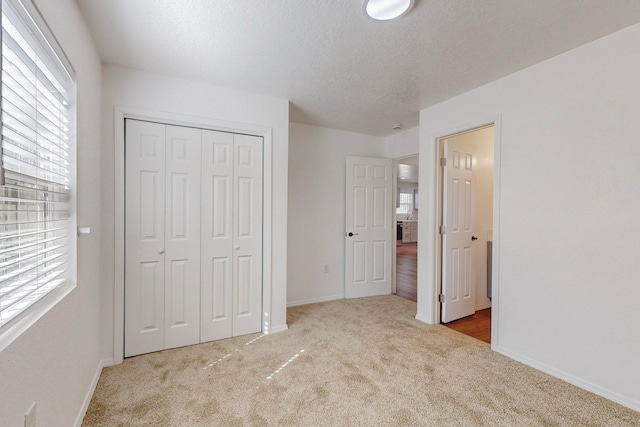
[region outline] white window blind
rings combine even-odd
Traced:
[[[396,214],[408,214],[412,212],[413,208],[413,195],[409,193],[399,193],[399,205],[396,210]]]
[[[71,238],[73,234],[70,224],[72,161],[71,105],[75,84],[72,77],[39,27],[19,0],[2,0],[2,33],[1,140],[0,197],[0,326],[4,325],[40,299],[69,280]]]

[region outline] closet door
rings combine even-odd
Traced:
[[[192,128],[173,126],[166,126],[166,150],[165,213],[165,296],[164,300],[165,322],[165,339],[164,348],[171,348],[199,343],[200,337],[200,200],[201,178],[201,130]]]
[[[125,247],[125,357],[181,346],[199,343],[200,327],[200,158],[201,130],[130,120],[126,120],[126,188]]]
[[[202,187],[201,210],[202,214],[201,255],[201,342],[209,341],[231,337],[233,325],[232,321],[233,315],[232,301],[233,295],[233,183],[233,144],[234,134],[210,131],[202,131]]]
[[[262,138],[258,137],[203,130],[202,163],[202,225],[201,258],[202,283],[201,294],[201,341],[203,342],[262,331]]]
[[[165,310],[164,303],[164,278],[165,262],[163,253],[165,228],[164,217],[165,155],[165,126],[152,123],[126,120],[126,172],[125,255],[125,357],[164,349]]]
[[[262,307],[262,201],[263,189],[262,182],[263,170],[262,137],[234,134],[234,185],[233,194],[234,198],[233,235],[233,260],[234,264],[233,285],[233,336],[242,335],[261,331]]]

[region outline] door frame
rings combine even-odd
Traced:
[[[164,124],[259,136],[263,138],[263,231],[262,244],[263,248],[262,271],[262,333],[270,333],[269,319],[271,308],[272,278],[272,254],[270,249],[272,245],[272,188],[273,132],[271,127],[249,124],[232,122],[210,118],[185,115],[124,106],[114,106],[114,162],[115,166],[114,175],[115,186],[114,201],[115,222],[114,233],[114,250],[115,270],[113,358],[114,365],[124,361],[124,304],[125,282],[124,278],[125,250],[125,119],[131,119],[155,122]]]
[[[416,319],[435,324],[441,323],[441,304],[439,300],[442,283],[442,237],[439,232],[439,228],[442,223],[442,191],[443,179],[442,168],[440,167],[441,147],[440,141],[457,135],[466,133],[493,125],[494,129],[494,165],[493,188],[493,236],[492,259],[492,291],[491,334],[491,347],[494,351],[498,348],[499,330],[499,292],[500,272],[499,268],[500,242],[500,185],[501,165],[500,161],[501,155],[501,116],[498,115],[441,131],[429,139],[430,147],[435,155],[430,165],[433,169],[430,175],[436,184],[433,186],[431,216],[434,220],[431,232],[433,248],[433,256],[430,263],[433,267],[433,282],[432,291],[428,297],[433,316],[430,320],[418,315]],[[419,304],[421,303],[419,294]]]

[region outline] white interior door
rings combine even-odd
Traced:
[[[125,357],[261,331],[262,327],[262,180],[263,170],[262,137],[257,137],[131,120],[126,121],[125,326]]]
[[[201,255],[202,263],[201,314],[202,320],[201,341],[208,341],[262,331],[262,138],[258,137],[203,130],[202,167],[203,177],[202,200],[202,230]]]
[[[126,208],[125,241],[125,356],[129,356],[198,343],[200,326],[200,202],[200,131],[196,129],[163,125],[155,123],[126,120]]]
[[[233,256],[233,134],[221,132],[204,131],[202,149],[202,209],[201,266],[202,275],[201,292],[201,338],[203,342],[231,337],[233,324]]]
[[[234,134],[234,141],[234,244],[233,259],[234,263],[233,300],[234,315],[233,322],[233,336],[243,335],[261,331],[262,321],[262,172],[263,165],[262,150],[262,137]]]
[[[166,126],[165,238],[164,256],[165,260],[165,337],[164,348],[171,348],[199,343],[200,339],[200,198],[201,129],[173,126]]]
[[[346,156],[346,229],[345,235],[346,245],[345,268],[345,297],[350,298],[391,294],[391,284],[392,244],[394,244],[395,221],[392,215],[392,160],[388,159]]]
[[[444,168],[443,205],[443,223],[445,233],[443,237],[442,277],[444,301],[442,305],[442,322],[446,323],[473,314],[475,310],[475,289],[473,269],[474,210],[475,202],[473,175],[473,169],[476,159],[472,144],[464,144],[445,139],[444,146],[447,161]]]
[[[148,122],[126,121],[126,170],[125,267],[125,357],[160,350],[164,347],[165,320],[164,313],[164,282],[165,258],[163,254],[165,241],[164,208],[165,164],[165,126]]]

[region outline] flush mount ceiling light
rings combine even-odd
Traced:
[[[415,0],[364,0],[363,9],[366,15],[375,20],[382,21],[389,20],[403,16],[410,11],[414,4]]]

